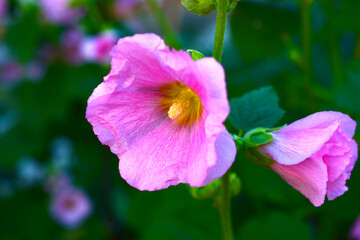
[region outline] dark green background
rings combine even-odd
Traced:
[[[101,145],[85,118],[86,100],[108,72],[110,67],[91,64],[72,66],[59,60],[48,65],[44,78],[38,83],[24,81],[10,88],[0,89],[0,116],[13,109],[21,114],[21,121],[0,138],[0,178],[16,181],[15,165],[22,156],[30,155],[47,165],[51,154],[50,144],[53,139],[63,136],[70,138],[74,145],[74,156],[77,160],[70,171],[76,185],[86,190],[94,205],[94,213],[76,230],[66,230],[52,220],[48,213],[49,196],[40,185],[25,189],[17,189],[12,197],[0,199],[0,239],[9,240],[32,239],[36,240],[55,239],[141,239],[218,240],[222,238],[218,213],[211,200],[194,200],[185,186],[181,185],[157,192],[141,192],[131,187],[118,175],[118,158],[107,147]],[[360,45],[360,2],[356,0],[315,0],[311,8],[312,28],[311,75],[306,76],[303,67],[296,62],[302,55],[302,39],[300,3],[294,0],[244,0],[239,3],[229,16],[223,59],[223,64],[226,71],[229,98],[239,97],[248,91],[271,84],[279,95],[280,105],[286,112],[279,125],[291,122],[317,111],[330,110],[341,111],[360,121],[360,53],[355,50]],[[323,240],[348,239],[349,229],[360,211],[360,165],[356,165],[351,178],[347,184],[349,191],[334,201],[326,201],[321,207],[315,208],[305,197],[288,185],[275,173],[253,163],[240,154],[231,170],[241,178],[243,190],[232,202],[232,215],[235,238],[245,240],[296,240],[319,239]],[[59,46],[60,35],[66,28],[42,23],[39,9],[32,5],[20,7],[17,1],[11,0],[9,17],[2,40],[19,62],[26,63],[35,58],[39,47],[46,41]],[[176,31],[184,49],[195,49],[210,57],[213,41],[215,12],[203,18],[187,12],[176,1],[172,1],[183,13]],[[134,31],[108,14],[109,1],[84,1],[91,10],[80,23],[88,33],[97,33],[102,29],[93,11],[99,12],[106,26],[120,30],[123,35],[133,35]],[[162,34],[154,24],[146,27],[146,31]],[[151,18],[143,12],[137,16],[140,20]],[[309,76],[311,80],[310,86],[305,83]],[[236,130],[227,122],[230,131]]]

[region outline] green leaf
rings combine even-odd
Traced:
[[[278,97],[276,93],[272,87],[265,87],[260,89],[252,91],[246,94],[239,98],[233,98],[230,102],[231,111],[229,117],[230,122],[238,129],[247,131],[255,128],[262,127],[269,128],[274,126],[284,115],[285,111],[280,108],[278,104]]]
[[[190,53],[190,54],[194,61],[204,58],[204,55],[200,52],[192,49],[188,49],[187,52]]]

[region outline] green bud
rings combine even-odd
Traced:
[[[263,128],[256,128],[246,133],[243,140],[244,140],[244,144],[246,148],[251,148],[258,147],[258,146],[266,144],[272,141],[273,140],[273,136],[271,134],[267,133],[267,129]]]
[[[235,9],[235,7],[237,4],[239,0],[229,0],[228,7],[227,8],[227,12],[230,12],[234,7]]]
[[[244,150],[244,154],[251,160],[257,164],[264,166],[269,166],[276,162],[272,159],[264,155],[255,148],[245,148]]]
[[[241,190],[241,183],[240,179],[235,173],[231,173],[229,178],[230,184],[230,192],[231,196],[235,196],[239,194]]]
[[[204,55],[200,52],[192,49],[188,49],[187,52],[190,53],[190,54],[194,61],[204,58]]]
[[[189,10],[190,12],[198,14],[201,16],[204,16],[209,14],[215,10],[216,8],[216,0],[181,0],[183,6]]]
[[[243,138],[235,134],[231,134],[236,144],[237,149],[242,149],[244,144],[244,142]]]
[[[196,199],[201,199],[216,198],[218,192],[220,188],[221,183],[220,179],[217,179],[203,187],[198,188],[194,187],[191,187],[190,190],[191,195]]]

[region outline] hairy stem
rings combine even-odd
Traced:
[[[221,218],[223,233],[224,240],[233,240],[233,236],[231,218],[231,202],[230,187],[229,174],[229,170],[221,179],[221,200],[219,208]]]
[[[213,51],[213,57],[219,62],[221,62],[224,40],[225,32],[227,17],[227,10],[228,0],[218,0],[217,10],[216,25],[215,35]]]
[[[311,110],[314,106],[313,97],[313,83],[314,85],[313,79],[312,56],[312,21],[311,12],[312,0],[301,0],[300,4],[301,20],[301,38],[303,58],[304,82],[304,87],[307,93],[308,97],[308,102]]]

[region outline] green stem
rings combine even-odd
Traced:
[[[165,41],[168,45],[175,48],[176,49],[180,49],[181,45],[177,38],[175,33],[166,16],[160,6],[157,0],[146,0],[146,1],[152,12],[160,28],[164,35]]]
[[[217,10],[216,25],[215,35],[213,51],[213,57],[219,62],[221,62],[224,40],[225,32],[227,17],[227,12],[228,0],[218,0]]]
[[[233,236],[231,218],[231,202],[230,187],[229,174],[229,170],[221,179],[221,200],[219,208],[220,213],[221,217],[222,226],[223,230],[223,234],[224,240],[233,240]]]
[[[344,76],[341,58],[341,54],[339,46],[340,45],[339,40],[339,35],[334,23],[335,13],[335,0],[324,0],[323,3],[326,16],[327,19],[326,26],[328,37],[327,36],[328,42],[328,48],[333,78],[334,80],[333,89],[337,88],[339,84],[343,83],[345,80],[345,76]]]
[[[311,12],[312,0],[301,0],[301,5],[300,9],[301,15],[301,39],[303,56],[303,60],[304,80],[304,86],[306,91],[308,95],[308,102],[311,109],[314,107],[313,100],[313,80],[312,57],[312,23]]]
[[[220,213],[223,232],[224,240],[233,240],[233,236],[231,218],[231,198],[230,191],[229,170],[221,179],[221,195],[219,209]],[[213,51],[213,57],[220,63],[221,61],[223,49],[227,16],[228,0],[218,0],[217,10],[216,25],[214,44]]]
[[[356,39],[355,47],[354,48],[354,52],[353,54],[355,59],[360,59],[360,35],[358,35]]]

